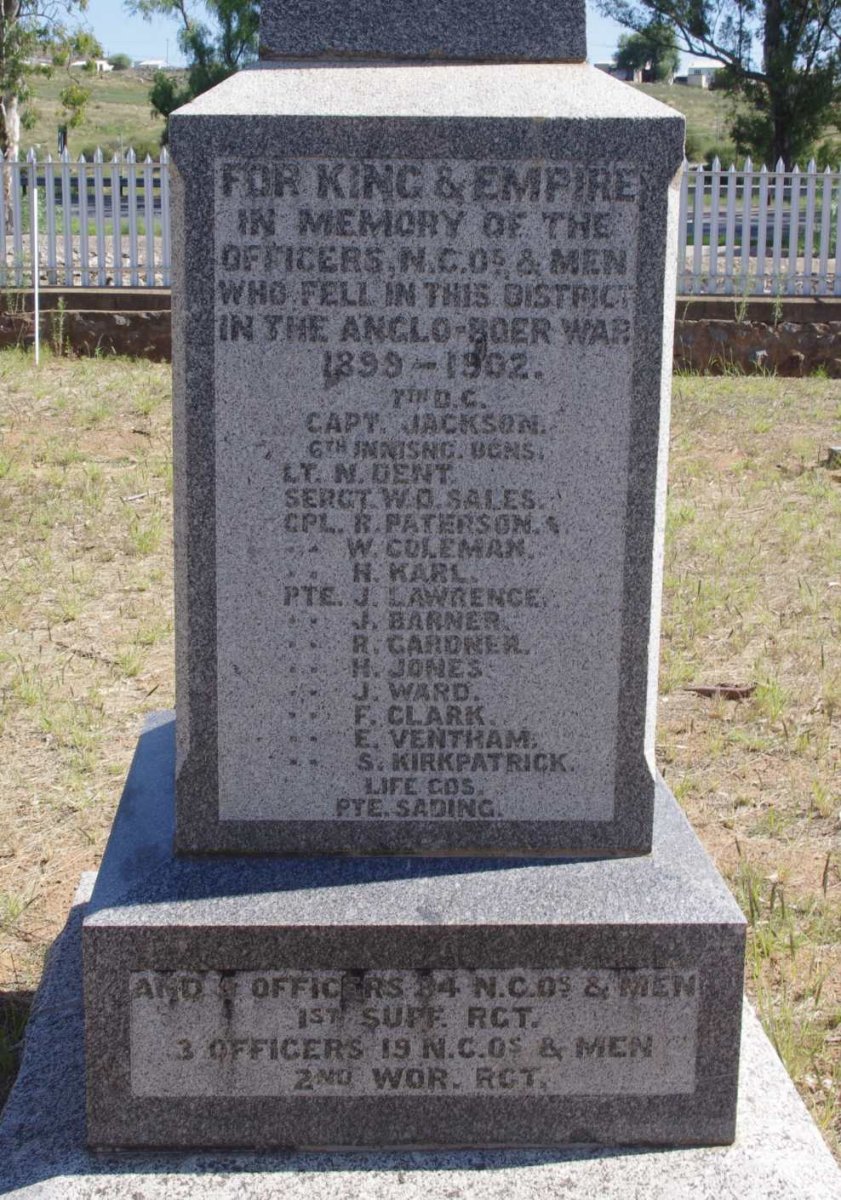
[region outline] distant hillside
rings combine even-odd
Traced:
[[[687,152],[691,161],[708,161],[716,154],[729,161],[735,154],[728,132],[728,127],[734,106],[733,101],[723,92],[706,90],[679,84],[639,84],[632,86],[668,105],[684,115],[687,120]]]
[[[83,77],[84,85],[90,88],[91,96],[82,125],[69,131],[68,144],[72,155],[87,154],[99,146],[108,154],[133,145],[141,154],[158,152],[163,124],[160,118],[153,114],[148,98],[153,71],[128,70],[100,76]],[[36,121],[34,128],[24,132],[22,144],[27,147],[34,145],[45,153],[57,153],[59,127],[65,120],[58,96],[66,82],[66,75],[57,70],[51,77],[36,78],[34,82]]]
[[[92,92],[83,125],[69,132],[69,147],[74,156],[91,151],[98,145],[108,154],[132,144],[140,151],[157,153],[163,124],[152,112],[148,97],[153,72],[130,70],[91,78],[85,82]],[[687,115],[691,149],[697,142],[700,152],[710,146],[723,146],[727,141],[726,127],[729,102],[723,94],[677,85],[634,85]],[[42,151],[56,153],[59,126],[63,121],[58,97],[66,77],[57,71],[51,78],[35,79],[37,120],[34,129],[24,135],[24,144],[41,146]]]
[[[153,72],[130,70],[91,78],[87,81],[92,93],[83,125],[69,132],[69,147],[74,156],[90,153],[99,145],[107,155],[133,144],[141,155],[158,153],[163,122],[152,112],[148,98]],[[693,88],[684,85],[640,84],[634,86],[684,114],[687,119],[687,145],[690,161],[708,161],[716,152],[727,165],[735,155],[727,131],[733,103],[724,93]],[[44,152],[56,153],[58,129],[63,120],[58,96],[66,78],[57,71],[52,78],[35,79],[36,123],[34,129],[24,134],[24,146],[37,145]]]

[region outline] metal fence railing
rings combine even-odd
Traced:
[[[36,233],[40,284],[65,287],[169,287],[171,283],[171,248],[169,156],[163,149],[159,160],[138,161],[133,150],[106,160],[100,150],[90,159],[72,159],[66,150],[57,160],[49,156],[39,161],[32,150],[22,162],[13,156],[0,164],[2,183],[0,190],[0,287],[31,287]]]
[[[36,247],[40,283],[45,286],[78,287],[169,287],[171,282],[170,163],[165,149],[158,160],[138,161],[133,151],[106,160],[100,150],[89,160],[64,155],[39,159],[33,150],[22,161],[13,156],[0,161],[0,287],[31,288]],[[741,168],[723,168],[716,158],[710,169],[686,165],[681,181],[678,273],[679,295],[841,296],[841,170],[818,170],[812,161],[805,170],[755,168],[748,159]]]

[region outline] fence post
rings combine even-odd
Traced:
[[[24,252],[22,206],[22,164],[19,162],[17,152],[12,151],[9,155],[9,167],[11,179],[11,204],[13,259],[15,287],[20,288],[24,286]]]
[[[783,159],[779,158],[776,167],[774,191],[774,217],[772,271],[772,286],[775,295],[779,295],[782,291],[780,268],[781,264],[785,185],[785,175]]]
[[[765,270],[767,242],[768,194],[768,174],[767,167],[763,164],[760,171],[759,182],[757,238],[756,273],[754,290],[759,294],[764,294],[765,288]]]
[[[45,186],[46,242],[46,267],[47,281],[50,286],[55,286],[58,280],[57,263],[57,239],[55,185],[55,167],[52,155],[48,153],[44,164]]]
[[[832,206],[832,174],[828,165],[824,172],[821,200],[821,209],[819,239],[819,254],[817,290],[819,294],[826,294],[827,290]]]
[[[122,199],[121,176],[121,156],[115,152],[112,158],[111,169],[111,199],[113,272],[114,286],[123,287],[122,244]]]
[[[709,254],[709,261],[708,274],[709,282],[708,286],[710,294],[718,293],[718,259],[720,239],[720,204],[721,164],[719,159],[716,155],[711,163],[710,180]]]
[[[686,158],[684,158],[681,174],[679,198],[678,237],[677,288],[679,294],[685,289],[687,278],[686,261],[687,239],[689,165]]]
[[[741,288],[739,293],[743,296],[747,296],[749,289],[749,276],[751,252],[752,232],[753,167],[751,157],[745,159],[743,166],[743,196],[740,244],[741,264]]]
[[[152,288],[155,284],[155,225],[153,179],[153,164],[151,156],[147,154],[144,164],[143,174],[144,186],[144,212],[146,255],[146,286]]]
[[[73,230],[71,162],[69,150],[66,145],[61,155],[61,169],[62,217],[64,236],[64,255],[65,261],[64,274],[65,286],[72,287],[74,278],[73,269]]]
[[[813,293],[812,271],[815,216],[817,170],[815,160],[813,159],[808,163],[806,185],[806,208],[804,220],[804,262],[802,275],[803,295],[809,295]]]
[[[796,164],[791,173],[789,219],[790,217],[788,249],[789,254],[786,289],[788,294],[796,294],[799,241],[799,211],[801,172]]]
[[[87,161],[83,153],[78,159],[78,203],[80,238],[80,266],[82,283],[82,287],[89,287],[91,282],[88,207],[88,188]]]
[[[129,149],[126,158],[128,187],[129,257],[130,279],[130,286],[139,287],[138,256],[137,188],[137,178],[136,155],[133,149]]]
[[[171,226],[170,203],[170,174],[168,150],[164,146],[160,158],[161,189],[162,239],[162,282],[165,287],[171,287]]]
[[[101,288],[107,284],[106,253],[106,233],[104,184],[104,157],[101,148],[97,147],[93,158],[94,186],[94,197],[98,268],[98,283]]]
[[[703,225],[704,219],[704,206],[705,176],[703,167],[700,163],[695,172],[695,187],[693,217],[693,271],[692,292],[699,294],[703,291],[701,284],[703,270],[702,255],[703,251],[704,233]]]
[[[725,240],[725,294],[732,294],[734,290],[734,253],[736,209],[737,177],[735,164],[731,164],[728,171]]]

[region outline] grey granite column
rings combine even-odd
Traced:
[[[173,116],[179,319],[176,346],[178,738],[177,843],[184,852],[637,854],[650,848],[654,781],[652,761],[673,274],[674,179],[682,159],[682,117],[576,60],[584,55],[583,5],[536,0],[526,5],[263,4],[263,42],[266,64],[227,81]]]

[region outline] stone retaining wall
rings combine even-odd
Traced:
[[[676,323],[674,364],[676,368],[716,374],[736,371],[748,374],[766,372],[788,377],[808,375],[822,369],[830,378],[841,378],[841,299],[835,298],[756,300],[742,301],[738,298],[701,297],[679,300]]]
[[[743,300],[738,297],[699,297],[679,300],[676,313],[674,368],[716,374],[734,371],[748,374],[768,372],[783,376],[804,376],[820,370],[832,378],[841,378],[841,296],[834,298],[800,298]],[[45,344],[79,354],[116,353],[168,362],[171,355],[170,291],[162,289],[106,289],[49,289],[42,294],[41,334]],[[11,292],[0,297],[0,346],[31,345],[33,339],[32,294]]]
[[[144,357],[154,361],[168,361],[171,357],[171,292],[167,289],[45,289],[41,297],[41,341],[57,352],[91,355],[99,353]],[[0,347],[33,345],[34,333],[31,293],[6,292],[0,299]]]

